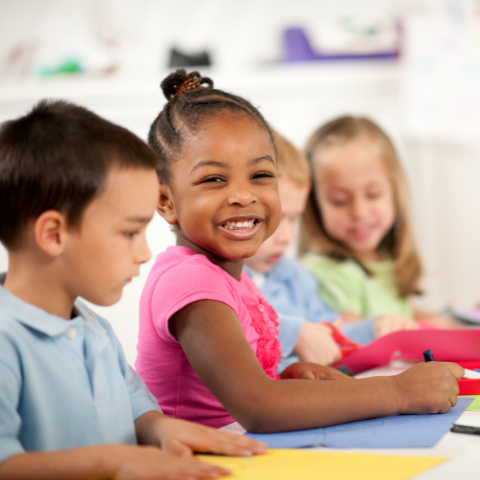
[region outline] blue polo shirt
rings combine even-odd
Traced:
[[[96,314],[79,301],[75,302],[72,320],[67,321],[24,302],[0,286],[0,462],[13,455],[28,451],[52,451],[97,444],[116,443],[137,444],[133,420],[150,410],[160,411],[156,400],[133,369],[128,365],[120,344],[108,322]]]
[[[268,303],[273,307],[279,317],[278,338],[281,344],[282,352],[281,362],[278,368],[278,372],[283,371],[287,366],[300,360],[293,349],[305,321],[314,322],[332,322],[339,318],[339,313],[331,308],[318,294],[318,283],[315,277],[298,262],[294,260],[283,257],[267,274],[260,274],[245,266],[245,271],[250,275],[261,290]],[[342,328],[342,333],[358,343],[367,344],[375,339],[373,332],[372,324],[374,319],[366,319],[359,324],[345,323]]]

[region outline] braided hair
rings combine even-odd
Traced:
[[[171,178],[171,165],[181,150],[186,139],[197,131],[202,121],[212,117],[223,111],[246,114],[256,121],[265,129],[273,143],[273,137],[269,126],[259,111],[248,101],[238,96],[214,88],[212,79],[203,77],[196,71],[188,73],[183,69],[178,69],[163,80],[160,86],[168,102],[152,124],[148,136],[148,142],[160,159],[157,174],[161,183],[168,184]]]

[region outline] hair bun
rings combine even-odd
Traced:
[[[208,84],[210,88],[213,88],[213,82],[210,78],[206,77],[202,77],[198,71],[194,71],[187,74],[186,69],[178,69],[169,75],[161,82],[160,86],[163,92],[166,99],[170,100],[175,97],[178,91],[182,86],[186,82],[190,80],[196,80],[199,87],[204,83]]]

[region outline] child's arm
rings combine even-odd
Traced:
[[[201,379],[234,418],[248,430],[255,432],[268,432],[294,430],[325,426],[400,413],[435,413],[448,411],[456,402],[459,387],[455,379],[463,377],[463,369],[457,365],[435,362],[420,364],[397,376],[368,378],[359,380],[313,381],[291,379],[278,381],[270,380],[264,372],[244,336],[237,316],[231,308],[220,302],[206,300],[193,303],[182,309],[170,319],[170,330],[180,343],[188,359]]]
[[[19,454],[12,456],[0,463],[0,479],[5,480],[30,480],[34,478],[38,480],[85,480],[122,479],[167,480],[215,478],[228,474],[228,470],[203,463],[193,459],[180,458],[163,452],[156,447],[140,447],[125,445],[105,445],[54,452],[48,452]]]
[[[200,452],[208,452],[232,455],[248,456],[254,454],[264,453],[267,448],[265,444],[254,441],[250,438],[221,431],[208,427],[190,422],[171,418],[156,411],[150,411],[138,418],[135,422],[136,433],[139,444],[148,445],[155,445],[167,452],[183,457],[193,457],[193,451]]]

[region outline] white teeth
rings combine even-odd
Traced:
[[[228,229],[232,230],[234,229],[251,228],[255,225],[255,221],[253,218],[252,220],[248,220],[235,222],[229,221],[224,223],[223,226]]]

